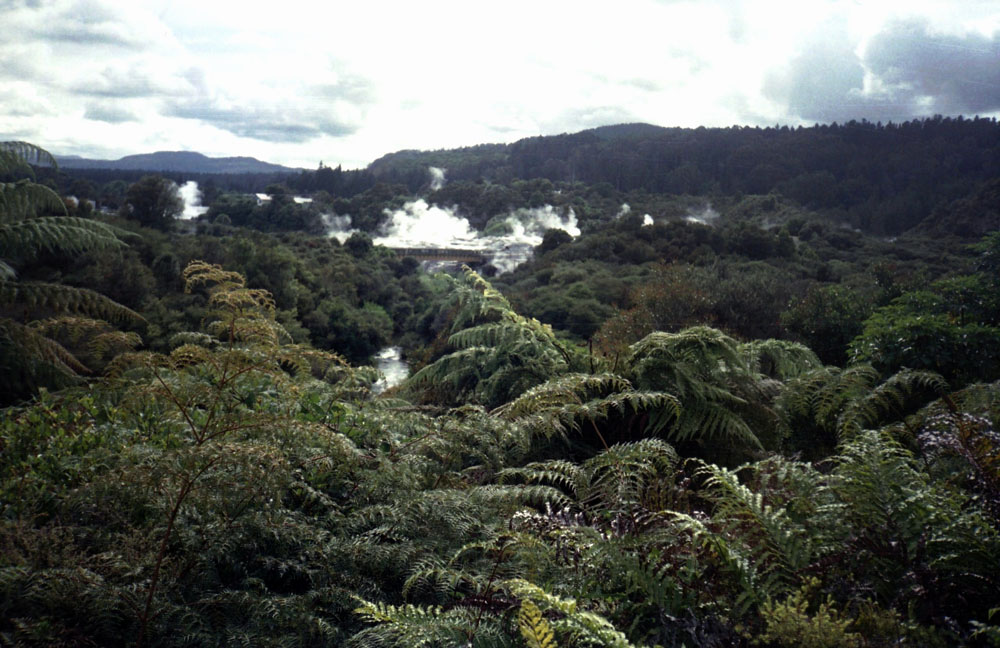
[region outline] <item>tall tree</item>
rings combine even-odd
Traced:
[[[176,217],[184,211],[184,203],[180,195],[176,184],[169,180],[158,175],[147,175],[129,187],[126,195],[127,215],[145,226],[168,231]]]

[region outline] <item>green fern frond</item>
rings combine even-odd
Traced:
[[[762,494],[751,490],[741,483],[734,472],[714,465],[702,463],[696,474],[705,481],[706,493],[716,505],[714,518],[721,521],[735,538],[749,550],[759,573],[767,575],[774,573],[783,587],[795,582],[797,573],[811,561],[812,555],[805,530],[793,522],[782,507],[765,503]]]
[[[21,324],[10,319],[0,318],[0,345],[12,349],[17,349],[22,361],[26,361],[31,364],[43,364],[51,366],[68,378],[84,374],[89,374],[90,370],[63,346],[51,339],[34,327]]]
[[[634,648],[625,635],[599,614],[581,608],[574,599],[564,598],[550,594],[540,587],[523,579],[511,579],[503,582],[503,586],[514,596],[522,601],[522,607],[525,601],[533,603],[540,613],[544,610],[554,610],[561,614],[561,618],[555,619],[552,625],[563,633],[586,645],[606,646],[616,648]]]
[[[516,399],[496,410],[498,415],[511,419],[518,419],[542,410],[560,407],[569,403],[581,403],[595,395],[605,395],[632,389],[631,384],[624,378],[615,374],[586,374],[572,373],[552,379],[527,391]]]
[[[785,340],[768,339],[764,340],[756,340],[739,345],[740,352],[743,356],[747,366],[751,371],[762,375],[783,380],[794,378],[807,372],[821,367],[822,363],[813,351],[802,344]]]
[[[0,256],[7,258],[23,258],[41,251],[61,251],[74,254],[122,249],[127,246],[119,237],[120,231],[98,221],[83,218],[64,216],[45,216],[47,217],[25,218],[7,223],[0,223]]]
[[[515,478],[530,484],[549,484],[563,489],[576,499],[579,494],[578,489],[586,484],[586,475],[582,467],[572,462],[563,460],[552,460],[544,462],[534,462],[522,467],[513,467],[505,469],[498,474],[498,478],[502,484]]]
[[[0,172],[10,171],[10,165],[14,165],[18,161],[23,161],[32,164],[57,168],[58,166],[56,159],[46,150],[36,145],[22,141],[0,141]]]
[[[583,422],[595,423],[607,420],[615,415],[623,417],[649,414],[645,432],[657,435],[678,419],[682,407],[673,395],[654,392],[636,392],[625,378],[611,374],[587,374],[571,373],[548,381],[529,390],[513,401],[497,409],[498,415],[521,424],[548,437],[559,435],[565,437],[572,431],[579,431]]]
[[[66,206],[58,195],[51,189],[43,185],[36,184],[27,180],[22,180],[11,183],[0,183],[0,223],[8,227],[23,219],[27,219],[40,213],[50,213],[54,212],[64,216],[66,212]],[[11,247],[7,246],[7,252]]]
[[[843,410],[837,420],[838,431],[841,438],[850,438],[864,429],[897,420],[906,413],[945,393],[948,388],[947,381],[941,376],[933,372],[903,369],[864,395],[851,401]]]
[[[401,647],[442,646],[460,645],[467,642],[470,630],[474,628],[475,620],[466,609],[456,608],[447,611],[438,606],[394,605],[369,601],[355,597],[360,604],[354,611],[360,618],[374,627],[363,630],[353,637],[348,645],[358,647],[395,645]]]
[[[518,615],[518,623],[521,634],[527,644],[528,648],[557,648],[558,645],[555,640],[552,630],[546,622],[537,606],[529,600],[523,600]]]
[[[110,321],[123,321],[144,322],[144,318],[137,313],[92,290],[55,284],[36,282],[17,282],[0,280],[0,304],[15,310],[20,309],[32,313],[71,313],[91,316]]]

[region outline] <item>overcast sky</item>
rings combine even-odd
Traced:
[[[688,2],[666,0],[451,2],[255,0],[0,0],[0,140],[28,140],[56,153],[108,158],[159,150],[194,150],[213,156],[247,155],[273,162],[313,168],[320,162],[356,169],[386,153],[406,148],[436,149],[575,131],[600,125],[639,121],[667,126],[792,125],[866,118],[885,121],[937,114],[1000,115],[1000,0],[907,1],[719,0]]]

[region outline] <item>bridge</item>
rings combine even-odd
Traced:
[[[420,261],[443,261],[458,262],[473,265],[484,265],[488,260],[484,250],[447,248],[390,248],[400,257],[411,257]]]

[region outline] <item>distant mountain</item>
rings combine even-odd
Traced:
[[[264,162],[251,157],[232,157],[212,158],[196,152],[182,151],[161,151],[155,153],[131,155],[115,160],[102,160],[82,158],[77,156],[56,156],[61,167],[77,169],[107,169],[137,171],[230,174],[259,173],[296,173],[299,169]]]

